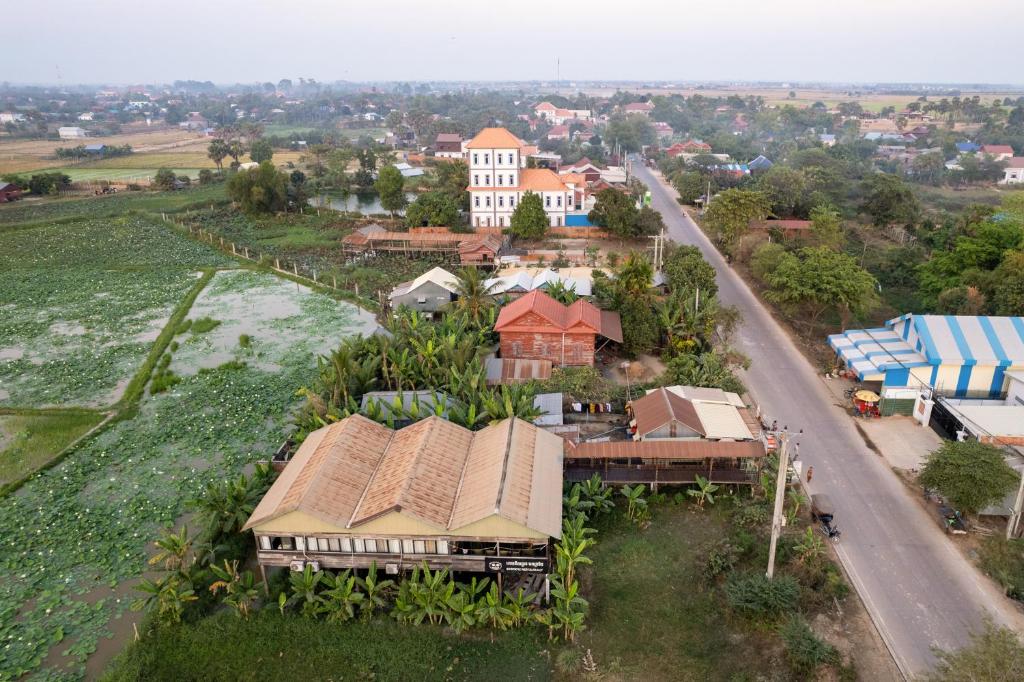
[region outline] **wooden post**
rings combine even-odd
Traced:
[[[357,281],[354,285],[355,293],[356,297],[360,296],[359,295],[359,287]]]
[[[293,271],[295,276],[298,276],[297,264],[293,263]]]
[[[245,256],[248,260],[249,259],[249,255],[248,248],[244,246]]]
[[[275,258],[275,269],[280,270],[280,266],[279,259]]]
[[[233,255],[237,255],[236,248],[236,246],[234,242],[232,242],[231,245],[232,253]]]
[[[222,248],[224,245],[224,239],[222,236],[218,239],[220,239],[220,244]]]
[[[775,557],[778,538],[781,533],[783,518],[783,508],[785,497],[788,469],[788,433],[783,432],[780,439],[777,485],[769,552],[769,560],[766,575],[769,580],[773,579],[775,564]]]
[[[336,278],[335,276],[332,276],[332,281],[333,287],[336,291],[337,287],[337,283]]]
[[[317,274],[316,270],[313,270],[313,279],[314,283],[317,283]]]

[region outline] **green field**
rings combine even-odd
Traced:
[[[148,183],[155,175],[158,169],[153,167],[141,168],[95,168],[71,167],[50,169],[46,172],[60,172],[69,176],[73,182],[81,182],[108,181]],[[198,178],[200,168],[171,168],[177,176],[187,176],[193,179]]]
[[[0,488],[17,481],[43,465],[77,438],[99,423],[103,417],[99,413],[87,411],[70,411],[33,414],[0,414]]]
[[[170,193],[145,191],[133,192],[122,192],[110,195],[77,197],[63,199],[45,198],[26,198],[14,203],[0,204],[0,231],[27,223],[46,222],[53,224],[58,222],[77,221],[89,217],[122,217],[129,212],[173,213],[203,207],[227,201],[223,184],[213,184],[206,186],[195,186],[185,190]]]

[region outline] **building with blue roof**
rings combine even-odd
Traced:
[[[849,369],[855,372],[860,381],[882,383],[882,388],[932,388],[936,394],[957,397],[999,397],[1005,393],[1007,382],[1006,371],[1024,369],[1024,317],[929,315],[906,314],[888,321],[882,328],[849,331],[829,336],[829,344]]]
[[[774,165],[773,162],[763,155],[758,155],[755,159],[751,160],[747,165],[750,171],[757,171],[766,170],[770,168]]]
[[[962,154],[973,153],[980,152],[981,146],[972,142],[966,141],[964,142],[959,142],[955,145],[958,152]]]

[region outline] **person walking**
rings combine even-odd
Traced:
[[[807,483],[810,483],[813,477],[813,466],[809,466],[807,470],[806,479]]]

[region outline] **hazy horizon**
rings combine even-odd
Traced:
[[[965,14],[963,2],[935,0],[924,6],[904,0],[864,0],[855,7],[822,4],[813,0],[777,0],[770,6],[748,0],[720,0],[712,6],[691,6],[666,0],[640,0],[627,4],[597,0],[585,5],[523,0],[504,16],[492,5],[445,0],[429,4],[398,0],[383,6],[342,7],[326,0],[299,0],[288,5],[265,2],[179,0],[174,4],[154,6],[111,0],[84,3],[67,0],[39,0],[6,8],[0,38],[9,64],[17,64],[4,81],[53,85],[164,83],[189,79],[230,85],[312,77],[318,81],[555,81],[713,81],[875,84],[895,83],[1020,85],[1021,72],[1012,54],[1024,8],[999,0],[976,0]]]

